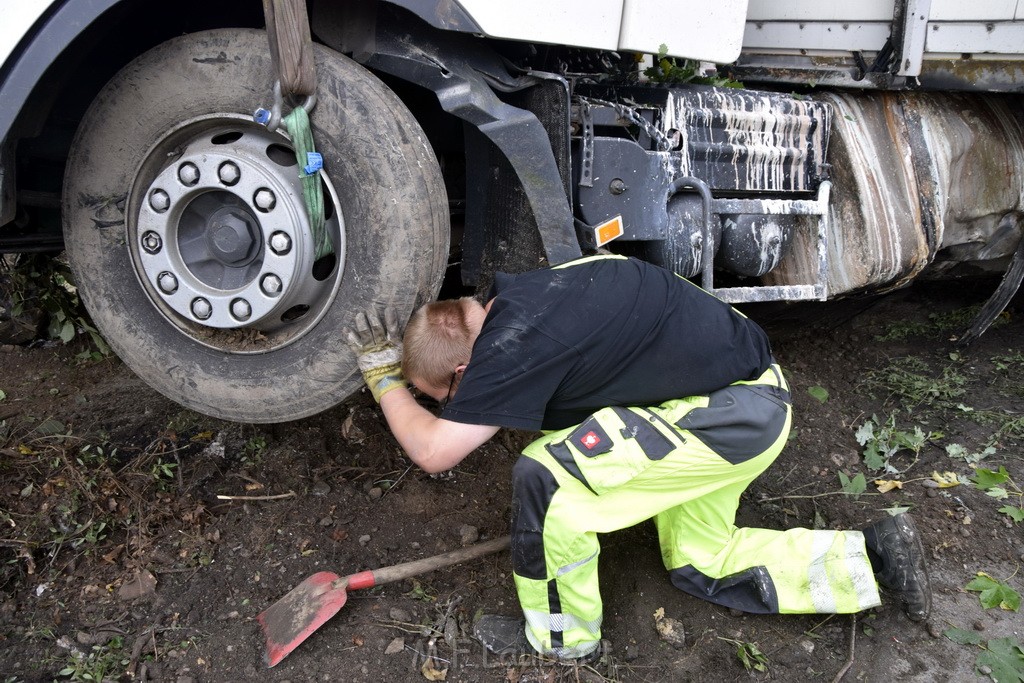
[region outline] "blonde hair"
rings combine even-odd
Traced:
[[[413,381],[426,382],[436,387],[448,387],[456,367],[469,362],[472,349],[472,333],[468,323],[464,299],[436,301],[423,306],[414,313],[405,331],[402,366],[404,376]]]

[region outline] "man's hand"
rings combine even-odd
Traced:
[[[357,363],[367,385],[376,401],[380,403],[382,395],[393,389],[409,387],[401,372],[402,347],[401,334],[394,308],[386,307],[384,324],[373,309],[357,314],[355,324],[355,330],[348,329],[345,334],[349,345],[357,356]]]

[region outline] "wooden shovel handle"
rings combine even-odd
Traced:
[[[508,547],[510,543],[510,536],[501,538],[431,557],[370,571],[366,571],[340,578],[334,583],[351,590],[363,589],[408,578],[498,552]]]

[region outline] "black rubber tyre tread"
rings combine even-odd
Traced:
[[[320,323],[290,345],[259,355],[230,354],[199,344],[165,319],[152,304],[137,280],[126,244],[125,206],[131,181],[146,152],[166,130],[194,116],[221,112],[247,114],[270,98],[273,75],[266,33],[247,29],[223,29],[177,37],[148,51],[118,73],[91,104],[73,143],[66,170],[63,213],[66,248],[82,296],[94,320],[116,353],[149,384],[170,398],[200,412],[236,422],[278,423],[314,414],[339,403],[362,386],[362,380],[341,333],[360,309],[394,306],[403,317],[438,292],[448,253],[449,225],[447,198],[436,158],[415,118],[391,90],[365,68],[323,46],[315,46],[319,101],[311,115],[314,137],[339,199],[346,226],[345,274],[335,301]]]

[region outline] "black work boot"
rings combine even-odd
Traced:
[[[527,638],[525,632],[525,618],[500,615],[482,615],[473,626],[474,637],[481,642],[488,651],[499,656],[508,655],[537,654]]]
[[[482,615],[473,626],[473,635],[491,653],[500,656],[539,655],[525,635],[525,618],[500,615]],[[544,656],[550,661],[556,661],[560,664],[586,666],[597,662],[604,652],[603,644],[589,654],[576,658],[556,658],[552,656]]]
[[[877,522],[864,530],[866,546],[877,555],[881,565],[875,572],[879,584],[894,594],[900,601],[908,618],[914,621],[922,621],[929,616],[932,598],[929,578],[925,564],[924,551],[920,536],[910,516],[904,512]]]

